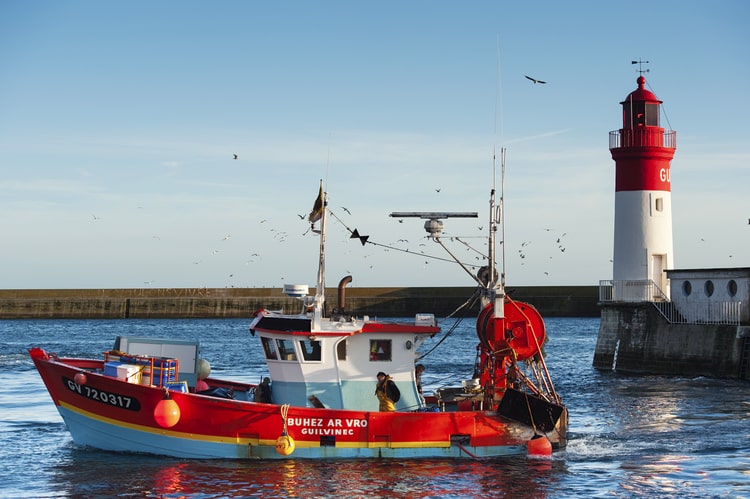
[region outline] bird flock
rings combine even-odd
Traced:
[[[431,259],[446,260],[442,257],[431,256],[425,252],[427,245],[423,242],[419,242],[416,247],[409,247],[409,241],[404,238],[399,238],[391,243],[383,244],[370,240],[368,236],[358,234],[357,229],[351,230],[342,222],[352,238],[356,238],[360,240],[363,246],[370,244],[381,247],[384,251],[396,250],[424,257],[423,264],[427,265]],[[285,242],[290,237],[288,231],[278,229],[265,218],[258,221],[260,231],[254,231],[255,234],[261,234],[265,229],[270,235],[270,239],[280,244]],[[232,238],[231,234],[225,234],[218,238],[216,245],[209,250],[208,255],[213,258],[220,258]],[[249,249],[244,260],[244,266],[250,266],[257,264],[263,260],[261,253],[257,250]],[[526,75],[525,78],[535,84],[546,84],[546,81]],[[193,265],[199,265],[207,261],[197,255],[191,261]],[[524,248],[530,243],[526,242],[519,251],[519,255],[522,260],[527,258]],[[346,206],[340,206],[341,211],[351,218],[352,213]],[[145,279],[141,282],[145,285],[153,285],[157,283],[154,279]],[[96,214],[91,214],[92,222],[101,222],[102,218]],[[236,161],[240,158],[240,153],[231,153],[231,160]],[[155,241],[162,241],[162,235],[152,235],[151,239]],[[307,214],[296,214],[301,221],[306,221]],[[435,193],[439,194],[444,190],[438,186],[433,188]],[[230,272],[227,277],[233,278],[238,272]],[[307,228],[301,235],[307,235],[312,227]],[[404,219],[397,219],[398,224],[404,224]],[[138,210],[144,210],[144,206],[138,206]],[[482,260],[482,256],[476,256],[475,259]],[[560,245],[560,251],[565,252],[564,248]],[[478,226],[480,233],[484,227]],[[373,269],[373,264],[368,267]],[[363,257],[368,258],[370,254]]]
[[[333,209],[329,208],[334,224],[345,228],[346,239],[357,239],[367,248],[364,253],[351,247],[347,253],[355,252],[353,260],[364,262],[367,269],[376,270],[376,252],[398,252],[420,258],[420,266],[424,268],[436,261],[453,262],[444,252],[431,244],[427,235],[419,237],[395,237],[391,242],[382,242],[360,234],[357,228],[350,228],[348,221],[353,219],[352,211],[344,205]],[[226,287],[249,287],[246,282],[240,283],[236,280],[252,279],[252,272],[260,269],[256,265],[266,266],[262,252],[255,247],[248,247],[243,251],[240,245],[247,244],[244,236],[236,241],[229,232],[217,235],[213,243],[196,244],[197,252],[190,260],[191,265],[204,265],[209,263],[213,266],[220,262],[225,271]],[[302,227],[295,231],[292,225],[267,218],[257,218],[255,228],[250,227],[247,231],[254,239],[283,244],[292,236],[303,237],[315,231],[314,224],[310,224],[306,213],[296,213],[296,218]],[[487,236],[484,225],[477,225],[470,235],[461,236],[444,232],[444,240],[448,239],[453,243],[465,246],[467,258],[463,265],[477,271],[487,264]],[[551,229],[544,229],[553,239],[541,238],[534,242],[535,247],[553,247],[556,254],[564,254],[566,250],[564,242],[565,232],[559,234]],[[530,253],[533,241],[525,240],[516,251],[521,264],[544,265]],[[149,237],[157,244],[173,239],[167,234],[153,234]],[[156,280],[149,276],[139,281],[145,286],[160,285]],[[92,214],[92,220],[98,224],[102,221],[102,217]],[[272,260],[276,260],[278,253],[271,247],[264,250],[274,252]],[[444,189],[434,186],[433,191],[438,195]],[[231,270],[231,260],[237,260],[235,269]],[[207,253],[200,253],[200,246],[208,249]],[[399,224],[404,224],[404,219],[393,219]],[[549,270],[544,270],[544,276],[550,275]],[[279,280],[283,282],[286,276],[280,275]],[[144,210],[144,206],[138,206],[138,210]],[[194,287],[206,287],[202,284]],[[281,229],[286,225],[288,230]]]

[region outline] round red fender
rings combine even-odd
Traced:
[[[543,319],[539,313],[533,306],[526,303],[506,300],[504,307],[505,319],[494,318],[494,305],[490,303],[481,311],[477,321],[477,331],[481,341],[486,341],[493,350],[497,351],[508,345],[514,350],[517,360],[525,360],[537,354],[544,343],[546,338],[546,331]]]
[[[552,452],[552,445],[548,438],[543,435],[536,434],[527,442],[528,455],[538,457],[547,457],[551,456]]]
[[[181,412],[178,404],[174,400],[170,398],[168,392],[165,391],[165,397],[157,403],[154,409],[153,415],[158,425],[164,428],[169,428],[177,424],[180,420]]]

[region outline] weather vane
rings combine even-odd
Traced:
[[[647,67],[647,69],[643,69],[643,64],[647,64],[650,62],[648,61],[644,61],[639,58],[639,60],[635,61],[636,60],[631,61],[631,64],[638,64],[639,66],[638,72],[639,72],[641,76],[645,73],[649,72],[650,71]]]

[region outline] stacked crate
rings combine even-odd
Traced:
[[[142,367],[140,375],[141,384],[161,387],[165,387],[169,384],[177,382],[178,376],[179,361],[175,359],[159,357],[137,356],[114,351],[110,352],[105,352],[105,364],[117,362],[121,364],[133,365]]]

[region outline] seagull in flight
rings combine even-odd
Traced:
[[[233,159],[236,160],[238,159],[238,155],[237,154],[233,154]]]
[[[539,80],[531,77],[527,75],[524,77],[531,81],[535,84],[539,83],[540,84],[546,84],[546,81]]]

